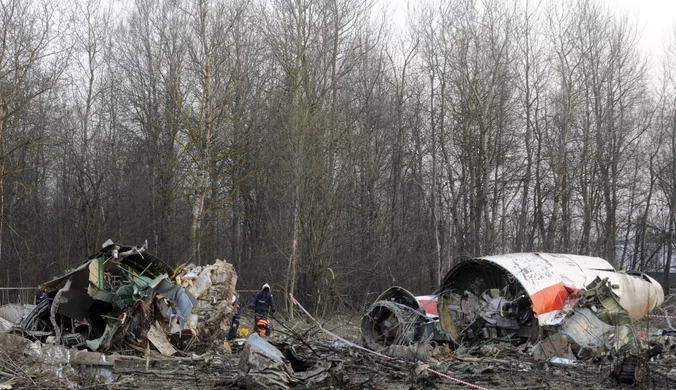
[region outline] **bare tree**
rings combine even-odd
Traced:
[[[46,1],[29,1],[8,0],[0,2],[0,232],[0,265],[4,261],[3,254],[8,252],[3,244],[7,238],[5,226],[11,226],[13,221],[9,220],[6,211],[19,196],[20,180],[17,174],[24,169],[19,160],[11,161],[16,154],[26,148],[38,144],[44,140],[30,138],[30,134],[25,127],[27,123],[24,119],[32,104],[53,90],[63,71],[62,55],[56,41],[62,32],[57,28],[56,17],[57,13],[56,4]],[[14,190],[8,200],[6,182],[9,175],[15,175]],[[10,272],[5,271],[9,286]]]

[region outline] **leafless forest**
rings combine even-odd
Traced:
[[[638,48],[639,29],[632,17],[610,10],[603,0],[412,1],[405,25],[374,0],[139,0],[126,2],[97,0],[0,0],[0,285],[33,286],[78,264],[109,238],[135,246],[148,239],[149,251],[170,264],[207,263],[218,257],[236,265],[241,288],[258,288],[265,282],[272,284],[281,306],[288,305],[281,293],[292,291],[316,313],[324,314],[345,306],[359,306],[393,283],[417,292],[431,292],[452,265],[470,256],[523,251],[560,252],[601,256],[620,268],[653,271],[671,268],[676,208],[676,47],[666,47],[660,61],[650,61]]]

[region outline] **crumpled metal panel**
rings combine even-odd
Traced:
[[[0,333],[6,333],[11,332],[16,324],[13,323],[7,320],[2,317],[0,317]]]
[[[19,324],[35,307],[35,305],[6,304],[6,305],[0,306],[0,317],[14,324]]]
[[[248,388],[264,388],[287,389],[293,381],[293,371],[290,364],[281,352],[276,348],[257,334],[254,333],[248,337],[238,366],[237,383]]]
[[[174,309],[170,309],[170,313],[165,313],[170,319],[174,316],[178,316],[181,321],[185,320],[191,313],[197,302],[194,296],[188,291],[181,287],[177,286],[166,279],[161,279],[155,289],[159,295],[160,294],[174,303],[176,312],[174,312]]]
[[[590,348],[595,352],[601,349],[601,352],[611,350],[612,346],[612,340],[610,336],[614,333],[616,327],[603,322],[588,308],[576,308],[574,314],[567,319],[559,328],[559,332],[568,336],[576,342],[579,346]]]
[[[420,304],[414,295],[410,292],[404,288],[397,286],[392,286],[382,293],[376,298],[375,302],[386,301],[392,301],[409,307],[415,310],[422,310]]]

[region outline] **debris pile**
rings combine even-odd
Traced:
[[[183,288],[195,297],[197,302],[187,323],[196,324],[191,330],[196,335],[212,332],[217,329],[225,331],[229,330],[230,320],[235,310],[233,305],[236,294],[236,288],[237,278],[233,266],[221,260],[216,260],[214,264],[203,266],[197,266],[191,264],[183,268],[174,278],[175,284]]]
[[[164,355],[173,355],[182,338],[215,335],[214,329],[224,329],[234,311],[232,305],[237,277],[232,266],[220,260],[211,265],[201,267],[192,265],[173,269],[146,251],[147,245],[141,247],[120,245],[108,240],[100,252],[91,256],[83,264],[62,276],[43,284],[42,289],[47,297],[19,320],[15,315],[13,328],[29,338],[51,344],[102,352],[116,350],[134,349],[144,351],[151,345]]]

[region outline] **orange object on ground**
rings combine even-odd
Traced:
[[[256,323],[256,332],[263,336],[267,336],[267,329],[269,321],[268,320],[263,318],[259,318]]]

